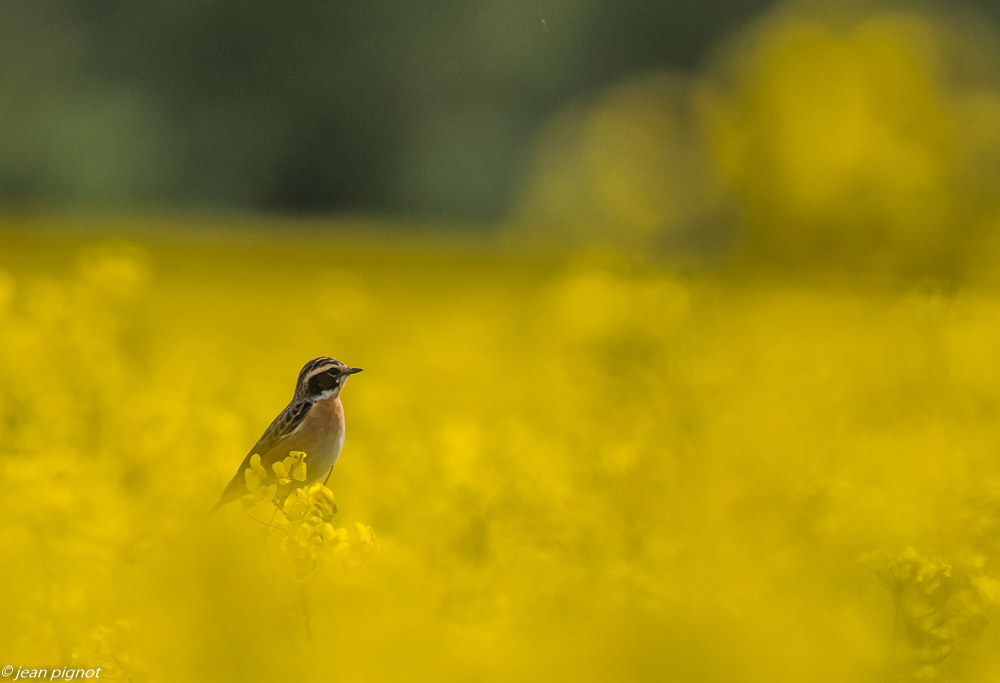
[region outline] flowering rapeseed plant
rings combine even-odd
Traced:
[[[0,540],[4,619],[0,624],[0,660],[35,668],[103,663],[130,680],[254,680],[271,676],[373,680],[392,678],[673,678],[710,681],[985,680],[1000,672],[997,650],[1000,392],[1000,298],[989,289],[862,288],[715,275],[685,279],[609,258],[550,263],[475,255],[401,256],[339,245],[335,271],[321,251],[231,249],[222,264],[208,246],[95,247],[10,237],[0,260],[4,296],[0,314]],[[349,427],[346,447],[328,485],[297,489],[277,514],[256,461],[245,472],[255,506],[234,505],[202,520],[243,450],[286,399],[301,359],[340,350],[372,369],[344,398]],[[248,337],[239,321],[259,319],[279,303],[292,321],[312,317],[299,331],[263,327]],[[294,482],[309,456],[292,455],[277,474]]]

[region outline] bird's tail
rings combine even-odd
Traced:
[[[206,520],[211,517],[221,508],[228,504],[232,500],[227,500],[223,495],[219,500],[201,519]]]

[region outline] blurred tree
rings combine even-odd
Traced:
[[[654,65],[692,69],[717,39],[771,3],[767,0],[742,0],[722,6],[690,0],[662,3],[645,0],[459,0],[303,1],[291,5],[255,0],[86,0],[70,5],[49,0],[8,0],[0,10],[0,193],[6,201],[109,206],[133,204],[297,211],[379,211],[416,213],[428,217],[490,218],[503,214],[538,128],[556,109]]]

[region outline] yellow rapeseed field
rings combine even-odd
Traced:
[[[319,223],[293,231],[258,217],[180,226],[151,220],[6,217],[0,231],[0,666],[38,678],[100,670],[100,679],[128,681],[664,681],[718,683],[1000,681],[1000,80],[990,70],[999,43],[972,24],[898,11],[849,15],[769,14],[696,79],[654,73],[559,115],[543,137],[519,201],[494,240],[428,240],[400,227]],[[291,499],[285,515],[236,503],[205,517],[250,447],[291,397],[299,368],[321,354],[364,368],[345,388],[347,443],[328,485]]]
[[[0,664],[24,668],[103,667],[101,678],[138,681],[341,680],[642,680],[733,681],[995,680],[1000,673],[996,619],[1000,590],[1000,294],[986,289],[878,288],[771,278],[745,270],[683,278],[611,256],[540,259],[465,250],[400,251],[335,241],[284,245],[141,244],[4,234],[0,265],[0,586]],[[282,530],[268,537],[259,512],[232,505],[210,519],[203,518],[248,448],[289,398],[301,363],[326,353],[366,369],[344,391],[349,439],[329,484],[339,508],[323,547],[309,549],[311,565],[294,564]]]

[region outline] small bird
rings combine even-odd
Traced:
[[[311,485],[328,477],[341,452],[345,437],[345,419],[340,394],[348,378],[363,369],[350,367],[332,357],[319,357],[308,362],[299,373],[296,388],[291,402],[274,420],[247,455],[234,476],[209,514],[213,513],[223,506],[248,494],[245,471],[252,466],[253,455],[258,455],[267,478],[260,481],[261,486],[279,482],[272,465],[283,460],[293,451],[305,452],[306,476],[303,482],[294,480],[279,486],[275,497],[277,506],[296,488]]]

